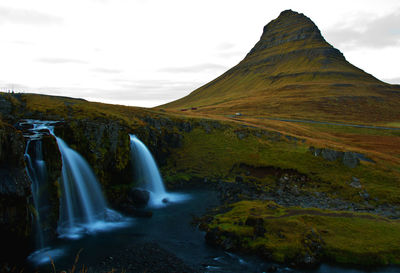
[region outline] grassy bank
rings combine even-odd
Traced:
[[[231,205],[228,212],[215,215],[204,227],[209,231],[213,230],[215,243],[224,247],[230,247],[237,250],[258,254],[278,262],[289,262],[302,263],[307,256],[313,258],[315,262],[322,261],[332,261],[344,264],[373,265],[400,264],[400,222],[370,214],[349,212],[337,212],[328,210],[312,209],[307,209],[296,207],[282,207],[271,201],[242,201]]]

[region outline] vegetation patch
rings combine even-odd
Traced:
[[[256,201],[243,201],[230,205],[229,211],[220,213],[209,218],[200,226],[207,231],[207,238],[210,243],[221,246],[226,249],[256,253],[266,258],[279,262],[294,263],[298,265],[309,265],[318,263],[322,261],[332,261],[345,264],[374,265],[400,264],[400,221],[365,213],[344,212],[316,209],[306,209],[298,207],[282,207],[271,201]]]
[[[247,181],[255,181],[267,187],[274,186],[279,177],[274,173],[259,177],[246,174],[246,170],[239,171],[234,167],[240,164],[262,169],[268,167],[284,170],[294,170],[309,177],[302,185],[302,190],[313,192],[327,192],[331,197],[345,199],[356,203],[368,201],[373,204],[386,202],[399,204],[400,200],[399,172],[393,167],[370,163],[362,161],[356,168],[351,168],[344,165],[341,160],[331,161],[326,160],[321,157],[315,157],[308,149],[306,144],[290,141],[283,138],[279,140],[272,140],[267,137],[248,134],[241,138],[237,133],[235,126],[219,129],[215,129],[208,133],[201,128],[195,128],[191,131],[184,134],[182,147],[174,150],[163,169],[163,174],[172,177],[179,173],[189,174],[193,176],[206,177],[217,180],[234,181],[237,175],[241,175]],[[360,181],[362,188],[355,188],[350,185],[354,177]],[[368,193],[367,201],[362,195],[364,191]]]

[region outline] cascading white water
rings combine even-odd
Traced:
[[[135,158],[136,168],[139,185],[143,186],[147,190],[151,192],[156,196],[165,197],[166,191],[162,179],[155,161],[150,152],[144,144],[134,135],[130,135],[131,145],[131,152]]]
[[[63,250],[59,249],[52,249],[49,245],[49,234],[48,223],[46,216],[48,216],[52,208],[49,203],[49,195],[47,182],[47,168],[43,157],[42,142],[41,138],[43,134],[40,130],[45,129],[44,122],[32,120],[28,120],[25,122],[21,122],[20,126],[32,126],[32,128],[27,131],[30,133],[23,135],[28,139],[27,142],[24,156],[26,164],[26,170],[31,182],[32,199],[35,207],[34,220],[34,233],[36,236],[36,251],[29,256],[29,260],[37,264],[48,262],[50,261],[50,257],[53,259],[62,255]],[[46,122],[46,124],[52,124],[52,122]]]
[[[57,141],[62,157],[63,166],[62,171],[62,195],[59,228],[59,233],[69,236],[84,228],[90,230],[97,222],[106,220],[108,210],[98,182],[93,172],[87,162],[77,152],[72,149],[61,139],[56,137]]]
[[[60,236],[74,239],[80,237],[84,234],[118,227],[126,225],[127,221],[118,213],[108,208],[104,197],[100,188],[100,184],[91,168],[84,158],[77,152],[69,147],[63,140],[55,135],[52,126],[48,130],[56,138],[58,146],[62,156],[62,175],[61,184],[62,192],[60,208],[60,218],[58,226],[58,232]]]
[[[36,240],[36,244],[38,248],[43,248],[45,244],[44,239],[42,224],[40,217],[43,213],[43,194],[41,194],[41,190],[46,179],[47,173],[45,162],[43,161],[43,157],[41,149],[41,141],[34,141],[35,145],[35,152],[36,156],[33,161],[29,153],[29,148],[33,140],[29,139],[26,146],[24,157],[25,157],[27,173],[31,181],[31,188],[33,200],[36,211],[34,216],[35,222]]]
[[[89,165],[79,153],[72,149],[60,138],[54,134],[54,122],[33,120],[28,120],[24,122],[33,126],[30,134],[25,136],[29,138],[25,155],[27,163],[27,170],[32,182],[32,193],[36,210],[36,224],[39,235],[39,242],[38,246],[39,250],[30,255],[30,259],[36,263],[49,262],[49,255],[53,258],[62,254],[61,249],[51,249],[45,245],[46,237],[42,232],[41,223],[41,216],[46,217],[46,210],[43,214],[42,204],[46,196],[43,196],[42,192],[47,179],[46,167],[42,152],[41,139],[42,134],[41,130],[45,129],[56,138],[57,142],[62,158],[62,174],[60,186],[61,190],[60,203],[59,211],[60,215],[57,230],[60,236],[72,239],[76,239],[87,233],[92,233],[98,231],[103,231],[128,225],[130,220],[124,218],[118,213],[108,208],[96,177]],[[35,143],[35,158],[33,159],[29,153],[29,147],[34,139]]]
[[[137,185],[150,192],[150,196],[149,205],[152,207],[159,207],[163,206],[167,203],[172,202],[178,202],[183,201],[188,199],[188,196],[184,194],[174,193],[170,193],[165,190],[164,184],[156,163],[153,157],[150,152],[147,148],[145,144],[140,141],[135,135],[131,134],[130,133],[131,156],[134,163],[135,175]]]

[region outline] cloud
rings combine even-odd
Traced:
[[[82,60],[70,58],[39,58],[41,59],[37,59],[36,61],[49,64],[66,64],[70,63],[75,64],[87,64],[87,62]]]
[[[32,42],[24,41],[20,40],[16,40],[14,41],[10,41],[9,43],[11,44],[23,46],[30,46],[35,44]]]
[[[399,85],[400,83],[400,77],[396,77],[394,78],[385,78],[381,80],[383,81],[391,84],[395,84]]]
[[[336,26],[335,28],[326,31],[326,37],[333,41],[334,45],[346,47],[358,48],[362,47],[367,48],[381,48],[400,45],[400,9],[394,12],[381,17],[373,18],[359,18],[351,24],[344,27],[340,26]]]
[[[235,46],[235,44],[234,43],[224,42],[220,44],[216,47],[218,51],[219,50],[224,51],[227,50],[232,50]]]
[[[118,98],[122,96],[128,99],[143,100],[152,100],[150,99],[159,100],[170,100],[179,98],[185,95],[199,87],[202,84],[198,82],[193,82],[165,80],[127,80],[115,79],[116,85],[117,87],[111,92],[104,94],[109,98]]]
[[[226,59],[232,58],[237,59],[238,59],[245,56],[247,52],[244,52],[240,50],[239,51],[235,43],[223,42],[216,47],[217,50],[216,55],[221,58]]]
[[[24,9],[19,9],[1,6],[0,7],[0,24],[11,23],[19,24],[38,25],[61,24],[64,20],[60,17],[55,16],[32,10]]]
[[[114,103],[128,105],[151,107],[169,102],[180,98],[188,94],[199,87],[205,82],[186,80],[159,79],[139,80],[123,77],[119,74],[111,74],[115,77],[108,80],[112,88],[100,85],[96,86],[77,86],[71,85],[67,86],[57,85],[44,85],[40,86],[16,84],[0,79],[0,91],[6,92],[12,89],[16,92],[32,93],[36,93],[77,98],[81,98],[92,101],[100,101],[106,103]]]
[[[30,87],[25,86],[23,92],[39,93],[52,95],[65,96],[77,98],[81,98],[93,101],[101,101],[107,103],[115,103],[128,105],[145,106],[154,106],[163,104],[182,97],[199,87],[203,83],[179,81],[165,80],[140,80],[118,79],[114,79],[115,87],[116,88],[110,89],[91,87],[70,87],[52,86]],[[8,85],[4,85],[5,91]]]
[[[211,70],[223,70],[227,69],[225,66],[217,64],[211,63],[205,63],[203,64],[194,65],[190,66],[174,67],[168,67],[160,69],[159,72],[174,73],[198,73]]]
[[[94,72],[102,73],[111,74],[117,74],[122,72],[122,70],[116,69],[102,68],[98,67],[100,68],[95,68],[91,70]]]
[[[238,59],[243,58],[245,57],[247,52],[237,51],[223,51],[218,53],[218,56],[222,58],[233,58]]]

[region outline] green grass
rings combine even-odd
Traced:
[[[360,135],[381,136],[391,136],[400,137],[400,130],[386,130],[380,129],[364,128],[352,127],[348,126],[332,125],[321,124],[311,123],[307,123],[305,126],[315,129],[317,131],[321,131],[329,133],[336,133],[347,134]]]
[[[386,123],[385,126],[392,127],[396,127],[400,128],[400,122],[388,122],[390,123]]]
[[[348,264],[375,265],[400,264],[400,222],[369,214],[363,213],[337,212],[328,210],[308,209],[293,207],[284,208],[271,201],[242,201],[232,205],[229,212],[216,215],[208,226],[208,229],[217,229],[227,236],[232,235],[236,238],[240,238],[238,243],[244,250],[256,253],[268,253],[277,262],[289,262],[304,254],[313,252],[310,242],[314,241],[323,246],[320,256],[325,260]],[[249,217],[264,219],[262,225],[265,230],[264,236],[254,236],[254,227],[245,224]]]
[[[231,171],[233,167],[241,163],[255,167],[275,167],[284,171],[291,169],[308,176],[310,180],[303,189],[312,192],[316,191],[329,193],[332,197],[337,197],[357,202],[362,202],[358,189],[352,188],[349,184],[353,176],[359,178],[364,188],[370,194],[371,199],[378,198],[378,202],[400,203],[400,173],[392,166],[364,163],[355,168],[348,168],[340,162],[331,162],[319,157],[313,156],[308,150],[308,146],[303,144],[296,144],[282,140],[278,142],[273,142],[267,139],[257,137],[251,134],[243,139],[238,139],[234,127],[222,130],[214,130],[209,134],[205,133],[203,129],[197,128],[191,132],[185,134],[183,146],[172,153],[170,161],[176,164],[176,169],[169,165],[163,168],[164,173],[189,173],[204,177],[217,178],[222,178],[228,181],[233,181],[236,174]],[[257,180],[266,187],[273,186],[277,178],[269,176]]]

